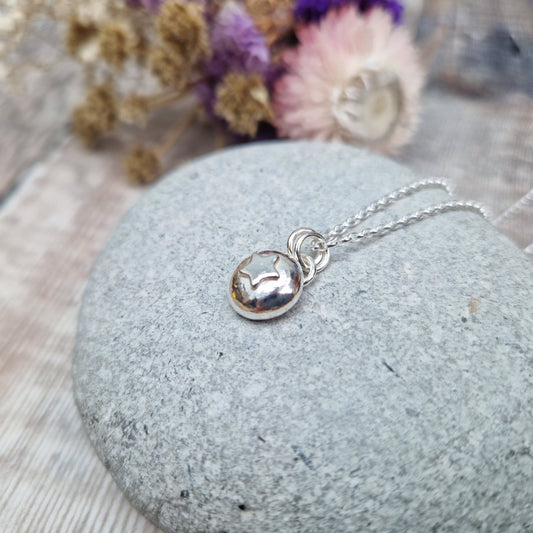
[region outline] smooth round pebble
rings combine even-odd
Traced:
[[[476,213],[454,212],[429,219],[358,247],[349,245],[331,251],[331,263],[303,292],[297,304],[286,315],[267,321],[252,321],[237,315],[228,302],[228,285],[235,266],[256,250],[284,250],[288,235],[301,226],[323,232],[390,191],[420,178],[406,168],[363,151],[335,144],[273,142],[221,151],[180,168],[150,190],[117,227],[92,272],[83,301],[74,359],[74,394],[88,435],[99,456],[131,503],[164,531],[230,533],[532,532],[533,525],[533,267],[524,254]],[[446,200],[446,192],[432,189],[400,202],[389,211],[365,222],[364,227]]]

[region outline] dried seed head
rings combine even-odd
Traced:
[[[215,113],[226,121],[232,131],[238,134],[253,137],[257,134],[259,121],[273,121],[273,116],[268,91],[261,76],[257,74],[248,75],[234,72],[229,72],[216,90]]]
[[[65,44],[67,49],[72,55],[85,62],[91,62],[97,59],[98,51],[98,29],[95,24],[88,22],[84,22],[76,18],[72,18],[69,22],[65,38]]]
[[[294,0],[245,0],[246,9],[254,21],[257,27],[265,37],[269,45],[270,45],[282,39],[291,33],[293,26]]]
[[[198,3],[184,2],[177,0],[167,0],[162,6],[156,19],[156,31],[163,45],[171,56],[175,58],[177,62],[187,63],[194,66],[198,61],[209,56],[210,50],[207,25],[202,13],[202,8]]]
[[[146,118],[149,111],[149,99],[143,96],[129,95],[120,106],[119,113],[121,120],[127,123],[136,123],[144,125],[146,122]]]
[[[149,57],[150,70],[159,80],[163,86],[169,86],[180,89],[184,87],[186,83],[189,70],[187,64],[168,53],[167,49],[159,47],[152,50]]]
[[[73,121],[74,131],[83,142],[89,147],[94,146],[99,139],[105,134],[111,132],[116,126],[118,118],[116,100],[111,87],[107,85],[95,86],[90,88],[87,94],[86,101],[75,109],[73,113]]]
[[[130,182],[134,184],[144,184],[153,182],[158,176],[161,170],[161,165],[157,152],[153,149],[139,145],[133,147],[124,161],[124,165]]]
[[[120,70],[124,65],[125,61],[132,55],[135,49],[136,41],[132,31],[127,25],[121,22],[111,22],[103,27],[99,33],[99,47],[100,55],[108,64]]]

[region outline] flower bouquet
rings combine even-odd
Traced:
[[[95,146],[102,137],[117,131],[120,123],[146,124],[154,110],[168,107],[186,95],[194,99],[191,110],[160,145],[134,145],[125,161],[127,172],[133,183],[151,182],[160,172],[163,153],[177,141],[187,125],[200,113],[212,122],[218,134],[233,143],[272,138],[335,140],[366,147],[384,153],[394,153],[411,138],[416,125],[423,74],[407,30],[401,26],[403,6],[396,0],[108,0],[103,2],[56,2],[47,6],[54,17],[66,23],[65,44],[69,52],[85,67],[87,91],[83,101],[73,110],[73,129],[87,146]]]

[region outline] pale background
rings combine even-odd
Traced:
[[[121,216],[147,189],[128,186],[121,168],[123,144],[109,140],[97,154],[84,150],[69,132],[68,111],[81,93],[74,65],[68,63],[50,72],[30,74],[30,92],[16,98],[0,90],[0,532],[148,532],[156,530],[129,505],[89,446],[72,398],[71,358],[80,301],[92,263]],[[425,113],[415,141],[397,159],[425,175],[446,176],[457,184],[460,197],[479,200],[491,208],[494,223],[533,258],[533,7],[524,1],[468,0],[410,1],[409,22],[421,43],[432,72],[424,100]],[[214,141],[208,126],[193,126],[166,162],[169,168],[214,149]],[[165,113],[145,135],[157,136],[164,125],[180,116],[180,108],[174,114]]]

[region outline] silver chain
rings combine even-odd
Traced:
[[[384,210],[392,204],[425,189],[434,188],[440,188],[452,195],[452,190],[450,186],[445,180],[438,178],[432,178],[416,182],[398,189],[367,206],[354,215],[348,218],[341,224],[328,231],[324,235],[325,242],[321,245],[330,248],[343,245],[350,242],[354,243],[362,240],[376,238],[427,218],[451,211],[458,211],[462,210],[476,212],[487,218],[487,212],[481,204],[473,201],[451,201],[438,204],[422,209],[393,221],[370,228],[366,228],[358,232],[350,231],[374,214]]]
[[[487,213],[481,205],[472,201],[449,201],[429,206],[392,221],[360,230],[358,226],[373,215],[386,209],[396,202],[427,188],[441,188],[451,195],[451,188],[445,180],[438,178],[429,178],[400,188],[372,203],[326,233],[322,234],[310,228],[299,228],[291,233],[287,242],[287,253],[270,250],[255,252],[240,263],[235,270],[230,282],[228,294],[232,308],[243,317],[253,320],[261,320],[278,317],[292,308],[298,300],[303,288],[311,282],[317,274],[326,268],[329,264],[331,248],[351,242],[356,243],[380,237],[396,230],[434,216],[451,211],[472,211],[487,217]]]
[[[352,231],[364,221],[378,212],[383,211],[396,202],[425,189],[434,188],[444,189],[448,194],[453,194],[450,185],[442,178],[429,178],[402,187],[372,203],[322,235],[309,228],[301,228],[293,232],[288,240],[287,247],[290,256],[300,264],[305,275],[305,284],[309,283],[314,279],[315,275],[325,269],[329,262],[331,248],[349,243],[355,243],[381,237],[389,233],[436,215],[452,211],[470,211],[478,213],[488,219],[488,214],[485,208],[479,203],[472,201],[449,201],[430,206],[392,221],[358,231]],[[310,253],[305,254],[302,250],[302,246],[307,239],[311,239]]]

